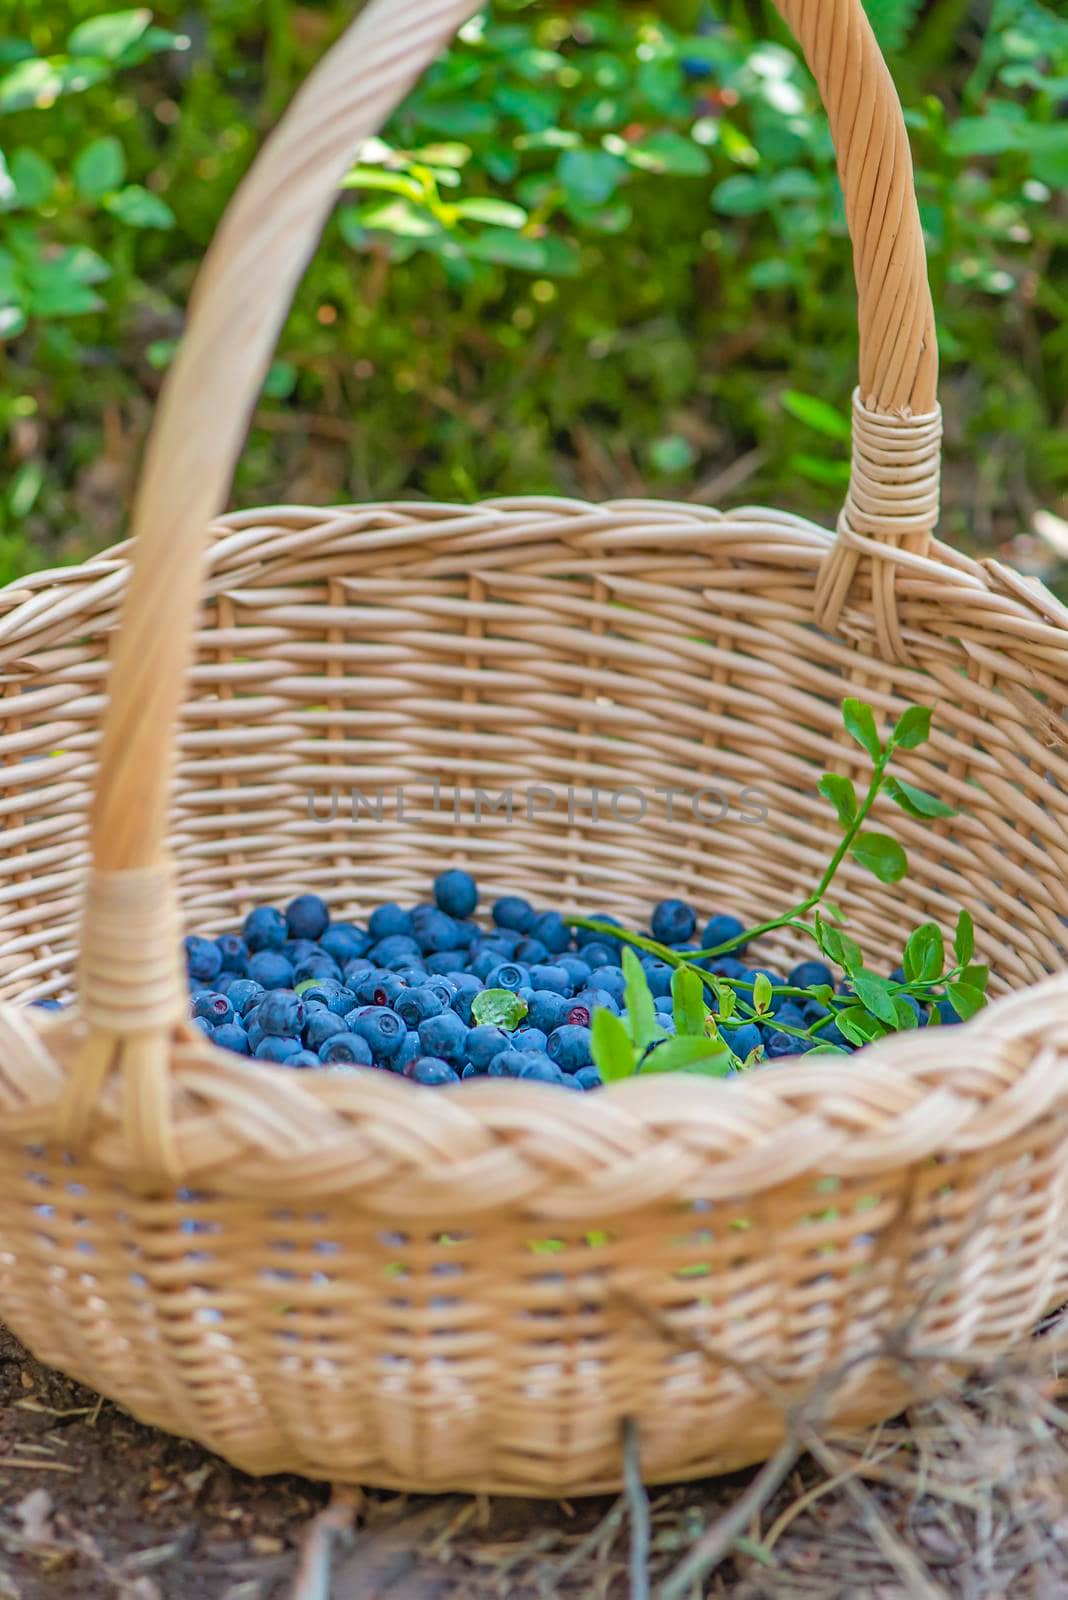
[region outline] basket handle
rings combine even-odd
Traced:
[[[184,1016],[185,988],[165,842],[176,730],[189,667],[208,526],[226,502],[238,453],[284,316],[358,142],[376,130],[477,4],[477,0],[372,0],[309,78],[242,183],[219,227],[196,284],[185,338],[162,391],[133,510],[134,560],[115,642],[90,828],[91,858],[79,979],[82,1010],[98,1043],[93,1072],[82,1074],[85,1092],[115,1064],[104,1041],[149,1035]],[[912,440],[918,418],[929,435],[935,413],[936,345],[908,142],[896,92],[859,0],[775,0],[804,49],[830,117],[852,239],[859,299],[860,385],[856,411],[865,440],[842,529],[894,539],[928,532],[934,516],[913,460],[905,467],[907,527],[902,527],[900,437]],[[842,564],[856,563],[857,549],[840,544],[829,604],[841,593]]]

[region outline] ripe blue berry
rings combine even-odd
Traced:
[[[455,919],[434,907],[425,908],[419,907],[413,915],[414,936],[423,955],[457,949],[460,945],[460,933]]]
[[[401,1047],[407,1030],[401,1017],[387,1006],[374,1005],[360,1008],[347,1019],[352,1031],[364,1039],[370,1047],[374,1060],[387,1064]]]
[[[652,912],[651,928],[654,938],[663,944],[673,945],[687,941],[691,938],[696,926],[696,916],[691,906],[678,899],[665,899],[657,904]]]
[[[262,985],[252,979],[238,978],[228,986],[227,995],[237,1016],[245,1016],[258,1001],[265,991]]]
[[[395,998],[394,1007],[409,1029],[417,1028],[420,1023],[430,1017],[440,1015],[447,1007],[436,992],[425,986],[416,988],[409,988]]]
[[[557,957],[555,964],[562,968],[568,975],[571,982],[572,992],[585,986],[589,983],[592,971],[590,964],[583,957],[571,952],[565,952]]]
[[[304,1026],[306,1018],[305,1006],[299,996],[289,989],[280,988],[268,992],[260,1002],[256,1012],[256,1018],[264,1033],[281,1037],[298,1035]]]
[[[716,914],[706,923],[702,936],[702,948],[711,949],[727,943],[744,933],[745,925],[741,920],[731,914]],[[731,955],[742,955],[749,946],[744,943],[734,948]]]
[[[503,1052],[514,1048],[511,1036],[498,1026],[482,1025],[470,1029],[466,1035],[465,1050],[468,1061],[480,1072],[486,1072],[495,1056]]]
[[[533,908],[525,899],[515,896],[506,896],[497,900],[492,909],[492,918],[497,927],[523,934],[529,932],[535,922],[535,913]]]
[[[554,955],[563,953],[569,948],[571,941],[571,933],[558,912],[546,911],[538,915],[530,932],[545,946],[548,953]]]
[[[359,957],[345,963],[342,970],[342,980],[346,987],[354,990],[357,981],[364,974],[370,971],[376,970],[376,964],[367,957]]]
[[[561,1084],[563,1080],[563,1073],[560,1067],[546,1055],[539,1051],[523,1051],[516,1053],[520,1064],[513,1075],[521,1079]]]
[[[453,1066],[462,1066],[466,1061],[466,1044],[469,1031],[458,1015],[450,1009],[420,1023],[418,1028],[419,1038],[425,1054],[441,1058]]]
[[[215,1028],[212,1035],[214,1043],[220,1047],[245,1056],[250,1054],[249,1040],[246,1031],[238,1024],[234,1022],[227,1022]]]
[[[422,955],[419,945],[413,937],[403,934],[392,934],[378,941],[368,950],[368,956],[377,966],[385,968],[395,961],[399,964],[420,964]]]
[[[249,1042],[250,1050],[254,1053],[258,1046],[267,1035],[260,1024],[255,1012],[251,1012],[244,1020]]]
[[[193,1009],[194,1016],[205,1018],[215,1027],[231,1022],[234,1016],[234,1008],[228,996],[219,992],[208,991],[197,996],[194,1002]]]
[[[355,986],[356,999],[359,1005],[391,1006],[396,999],[407,987],[399,976],[383,969],[374,969],[358,980]]]
[[[286,941],[287,931],[285,918],[275,907],[258,907],[248,914],[243,925],[243,938],[250,952],[265,950],[281,951]]]
[[[548,1056],[563,1070],[574,1072],[580,1068],[592,1064],[591,1045],[591,1030],[586,1026],[566,1024],[549,1034],[547,1045]]]
[[[941,1025],[946,1026],[959,1025],[962,1021],[947,999],[938,999],[934,1005],[941,1020]]]
[[[316,980],[300,989],[301,996],[307,1006],[317,1000],[336,1016],[343,1016],[356,1005],[356,996],[354,991],[333,979]]]
[[[675,968],[665,962],[659,961],[654,958],[647,957],[642,959],[642,964],[650,990],[654,997],[661,996],[666,997],[670,995],[672,976]]]
[[[296,1037],[267,1034],[256,1047],[254,1053],[257,1059],[283,1063],[302,1051],[301,1040]]]
[[[591,958],[585,955],[586,948],[593,944],[605,944],[606,940],[605,936],[592,929],[578,928],[576,932],[576,943],[579,951],[583,952],[585,958],[593,965]],[[616,917],[604,912],[594,912],[591,919],[613,927],[622,928],[622,924]]]
[[[472,1020],[472,1006],[475,996],[483,989],[483,983],[472,973],[458,973],[452,975],[452,980],[456,985],[456,990],[449,1003],[451,1008],[459,1015],[466,1025],[471,1026]]]
[[[578,992],[571,1000],[571,1008],[582,1007],[591,1013],[597,1009],[603,1009],[619,1015],[621,1007],[615,996],[610,990],[592,986]]]
[[[484,983],[488,978],[489,974],[501,963],[501,952],[488,948],[484,948],[475,955],[469,962],[469,971]]]
[[[318,1051],[327,1040],[334,1035],[348,1031],[344,1019],[324,1008],[313,1011],[308,1015],[304,1029],[304,1040],[309,1049]]]
[[[214,1031],[212,1024],[206,1018],[200,1017],[196,1017],[192,1019],[194,1027],[207,1036],[212,1036]]]
[[[504,989],[516,992],[522,987],[528,984],[529,974],[526,968],[516,962],[503,962],[491,969],[485,980],[486,987]]]
[[[427,1086],[439,1086],[460,1081],[457,1073],[451,1065],[440,1058],[426,1055],[417,1058],[406,1067],[404,1074],[414,1082]]]
[[[305,893],[295,898],[287,905],[285,913],[287,928],[291,938],[302,938],[317,941],[326,929],[329,921],[329,911],[324,901],[317,894]]]
[[[574,986],[570,973],[562,964],[548,963],[542,962],[529,966],[529,982],[535,990],[549,990],[562,995],[569,995],[573,992]]]
[[[409,1064],[419,1058],[424,1053],[416,1030],[408,1029],[398,1051],[391,1057],[388,1063],[390,1070],[396,1073],[404,1073]]]
[[[222,971],[242,975],[247,972],[247,967],[249,952],[244,940],[235,934],[224,934],[215,940],[222,959]]]
[[[540,990],[535,990],[528,1004],[527,1025],[538,1028],[548,1035],[566,1022],[571,1003],[568,997],[551,990]]]
[[[440,874],[434,881],[433,889],[435,901],[439,909],[454,918],[466,918],[471,916],[477,906],[478,892],[475,880],[470,873],[461,869],[450,869]]]
[[[602,1082],[600,1071],[593,1065],[579,1068],[574,1076],[580,1088],[587,1091],[602,1087]]]
[[[364,1037],[351,1033],[341,1033],[332,1036],[319,1048],[318,1057],[323,1064],[341,1064],[363,1066],[372,1066],[372,1049]]]
[[[191,980],[201,983],[209,983],[217,977],[222,967],[222,955],[215,942],[192,934],[184,940],[188,973]]]
[[[513,953],[516,960],[528,966],[532,966],[548,962],[550,953],[544,943],[536,937],[526,936],[519,941]]]
[[[754,1051],[763,1047],[763,1038],[759,1026],[753,1023],[744,1023],[736,1027],[722,1027],[718,1030],[723,1040],[737,1057],[743,1061]]]
[[[533,1051],[545,1053],[547,1044],[547,1034],[539,1028],[533,1027],[524,1027],[516,1030],[513,1036],[516,1049],[525,1052]]]
[[[294,980],[293,967],[281,952],[267,949],[254,952],[249,961],[249,977],[259,983],[267,990],[292,987]]]
[[[305,1047],[295,1055],[289,1058],[286,1063],[289,1067],[300,1069],[318,1068],[321,1064],[318,1055]]]
[[[791,987],[808,988],[824,985],[834,988],[834,978],[830,969],[825,963],[814,960],[802,961],[792,969],[787,979]]]
[[[425,959],[425,970],[429,975],[451,975],[465,970],[468,958],[468,950],[458,948],[428,954]]]
[[[776,1059],[798,1055],[805,1053],[813,1047],[810,1041],[802,1039],[770,1029],[766,1031],[765,1052],[768,1059]]]
[[[730,979],[739,980],[746,978],[749,974],[748,969],[743,962],[733,956],[728,955],[707,960],[707,969],[711,974]]]
[[[618,945],[611,946],[604,942],[591,941],[582,947],[583,958],[592,969],[603,966],[621,966],[621,953]]]
[[[349,961],[364,956],[372,943],[369,933],[348,922],[332,923],[320,937],[319,943],[322,949],[342,967]]]
[[[295,964],[294,971],[294,984],[302,984],[309,981],[329,980],[335,983],[341,983],[341,970],[335,961],[323,951],[318,951]]]
[[[607,992],[618,1004],[622,1003],[625,991],[626,980],[620,967],[610,966],[599,966],[590,973],[587,985],[589,989]]]
[[[322,954],[321,948],[315,941],[300,938],[296,939],[288,939],[282,949],[282,953],[294,967],[300,962],[311,956]]]

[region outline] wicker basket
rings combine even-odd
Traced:
[[[633,1419],[649,1480],[689,1477],[757,1460],[783,1437],[783,1405],[838,1369],[827,1410],[841,1424],[862,1425],[898,1407],[908,1378],[884,1336],[900,1330],[962,1362],[1004,1349],[1068,1292],[1068,980],[1050,977],[1064,956],[1066,612],[1041,589],[934,543],[939,439],[933,327],[906,138],[892,85],[857,0],[778,0],[804,44],[833,123],[856,257],[861,333],[852,484],[836,536],[787,513],[636,501],[596,507],[552,499],[255,511],[215,521],[278,326],[355,143],[379,124],[472,6],[465,0],[374,0],[302,92],[230,208],[200,280],[188,333],[159,412],[135,512],[136,544],[0,593],[6,846],[0,883],[0,1314],[37,1354],[162,1427],[197,1438],[243,1467],[397,1486],[553,1494],[606,1488],[620,1481],[622,1420]],[[837,702],[852,689],[890,717],[912,702],[935,704],[934,740],[907,758],[912,777],[962,809],[954,821],[898,824],[913,864],[906,885],[885,889],[845,872],[839,897],[873,955],[917,924],[970,907],[1002,998],[966,1027],[899,1036],[848,1062],[797,1063],[728,1085],[688,1076],[634,1081],[582,1100],[539,1085],[485,1080],[445,1093],[380,1073],[300,1074],[215,1051],[187,1022],[179,926],[223,931],[252,905],[316,885],[347,915],[383,897],[420,896],[443,862],[469,863],[486,889],[640,918],[667,887],[756,919],[800,896],[838,833],[814,786],[824,763],[851,770]],[[761,791],[764,826],[738,806],[666,804],[664,791]],[[383,794],[381,819],[324,803],[353,787]],[[55,1016],[20,1003],[71,988],[78,1006]],[[526,791],[510,820],[477,798]]]

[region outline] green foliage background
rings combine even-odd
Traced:
[[[842,492],[856,348],[852,275],[830,140],[809,79],[770,4],[755,0],[598,1],[591,5],[498,0],[491,17],[477,19],[359,159],[286,327],[234,493],[239,503],[544,492],[762,500],[830,519]],[[0,580],[119,538],[138,452],[200,256],[244,167],[310,67],[356,7],[286,0],[162,0],[149,12],[104,12],[96,0],[13,0],[0,27],[0,527]],[[1068,18],[1035,0],[866,0],[908,109],[938,314],[949,452],[944,532],[970,546],[1000,545],[1068,492]]]

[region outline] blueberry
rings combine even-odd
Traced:
[[[759,1026],[754,1023],[744,1023],[736,1027],[723,1026],[719,1030],[721,1037],[737,1057],[743,1061],[748,1057],[751,1052],[762,1047],[763,1039]]]
[[[29,1002],[33,1007],[50,1011],[59,1011],[63,1010],[63,1006],[61,1002],[53,998],[42,998]]]
[[[389,1006],[408,987],[399,976],[381,968],[375,968],[357,979],[354,990],[358,1004],[362,1006],[372,1005]]]
[[[496,951],[503,960],[513,957],[516,949],[523,939],[524,935],[513,930],[497,929],[492,932],[480,934],[473,946],[472,955],[477,954],[482,950]]]
[[[325,979],[312,982],[301,988],[300,993],[307,1007],[315,1000],[321,1003],[336,1016],[343,1016],[356,1005],[356,996],[354,991],[333,979]]]
[[[445,1061],[434,1056],[424,1055],[409,1064],[404,1073],[414,1082],[427,1086],[437,1086],[460,1081],[457,1072]]]
[[[237,973],[223,969],[214,980],[214,991],[228,995],[231,985],[235,982],[240,981]],[[198,989],[203,986],[197,984]]]
[[[396,1073],[403,1073],[411,1062],[419,1058],[424,1053],[416,1030],[408,1029],[398,1051],[391,1057],[388,1064],[391,1070]]]
[[[565,952],[557,958],[556,964],[568,974],[573,991],[588,985],[593,970],[590,965],[583,957],[571,952]]]
[[[205,1018],[215,1027],[231,1022],[234,1016],[234,1008],[228,996],[219,992],[208,991],[196,997],[193,1009],[194,1016]]]
[[[203,983],[209,983],[220,973],[222,966],[222,955],[215,942],[192,934],[184,940],[188,974],[191,979]]]
[[[837,1024],[833,1023],[821,1029],[813,1038],[814,1046],[824,1043],[834,1045],[839,1049],[851,1053],[854,1047],[841,1032]]]
[[[403,959],[418,965],[421,960],[422,952],[419,945],[413,937],[403,934],[388,935],[374,944],[368,952],[368,957],[381,967],[388,967],[392,961],[399,961]]]
[[[385,1005],[372,1005],[360,1008],[347,1019],[352,1030],[367,1042],[376,1061],[387,1063],[400,1048],[407,1030],[403,1021],[397,1013]]]
[[[746,978],[749,974],[748,969],[743,962],[734,956],[727,955],[708,960],[706,964],[708,970],[711,974],[730,979],[739,980]]]
[[[674,1008],[673,1003],[673,999],[670,994],[654,995],[654,1006],[659,1017],[672,1016]]]
[[[760,976],[766,977],[773,987],[782,987],[787,983],[784,976],[770,969],[752,968],[747,971],[746,977],[737,992],[747,1001],[752,1004],[752,996],[755,979]],[[778,1013],[788,1001],[789,997],[781,994],[772,996],[769,1009],[773,1015]]]
[[[515,992],[529,983],[529,974],[526,968],[516,962],[503,962],[492,968],[485,980],[487,988],[506,989]]]
[[[528,1003],[527,1025],[535,1027],[548,1034],[566,1022],[571,1003],[568,997],[550,990],[535,990],[531,999]]]
[[[484,982],[492,971],[501,964],[501,952],[487,948],[479,952],[469,963],[470,972]]]
[[[320,1047],[318,1054],[319,1061],[324,1064],[346,1064],[364,1066],[372,1066],[372,1051],[368,1042],[362,1037],[355,1034],[346,1032],[333,1035]]]
[[[927,1010],[912,995],[901,995],[896,997],[897,1001],[902,1002],[911,1010],[918,1026],[922,1026],[926,1024],[928,1016]]]
[[[205,1018],[196,1016],[193,1020],[193,1026],[210,1038],[214,1031],[212,1024]]]
[[[413,914],[415,937],[421,952],[426,955],[452,950],[459,947],[459,930],[455,919],[436,908],[417,908],[423,915]]]
[[[468,973],[459,973],[452,976],[456,986],[456,991],[449,1002],[451,1007],[469,1027],[472,1023],[472,1007],[475,996],[483,989],[483,984],[475,975]]]
[[[590,986],[573,996],[571,1002],[571,1008],[581,1007],[591,1013],[597,1009],[607,1010],[615,1014],[619,1014],[620,1004],[610,990],[597,988]],[[569,1018],[572,1022],[577,1019]]]
[[[436,974],[425,976],[421,985],[436,993],[446,1006],[450,1006],[452,999],[456,992],[456,985],[454,979],[448,975]]]
[[[605,936],[591,929],[578,928],[576,932],[576,942],[578,949],[584,953],[590,945],[604,945],[605,948],[612,949],[612,945],[605,944]],[[622,923],[612,915],[602,912],[594,912],[591,919],[613,927],[622,928]],[[585,958],[591,965],[600,964],[593,961],[587,954]]]
[[[962,1020],[955,1011],[947,999],[940,999],[934,1004],[942,1025],[959,1025]]]
[[[371,914],[368,924],[368,932],[374,944],[392,936],[412,936],[412,922],[411,913],[404,910],[394,903],[388,903],[376,908]]]
[[[267,1035],[259,1022],[255,1012],[244,1018],[250,1049],[253,1053]]]
[[[294,969],[294,986],[311,981],[316,982],[327,980],[341,984],[341,970],[335,961],[324,952],[320,952],[297,963]]]
[[[435,878],[433,886],[434,898],[438,908],[451,917],[463,919],[471,916],[477,906],[478,892],[475,880],[469,872],[456,868],[445,871]]]
[[[890,976],[891,981],[902,984],[907,981],[906,975],[903,966],[898,966],[891,971]]]
[[[654,997],[670,995],[672,975],[675,969],[669,964],[650,957],[644,957],[642,963],[649,988]]]
[[[214,1029],[213,1036],[214,1043],[221,1048],[246,1056],[250,1054],[250,1046],[247,1033],[239,1024],[232,1022],[227,1022]]]
[[[237,1016],[244,1016],[256,1004],[265,991],[262,985],[251,979],[238,978],[229,985],[227,995]]]
[[[532,935],[544,945],[548,954],[557,955],[567,951],[571,943],[571,932],[556,911],[546,911],[537,916],[531,930]]]
[[[581,1088],[588,1091],[602,1086],[601,1072],[593,1065],[579,1068],[574,1077]]]
[[[467,1080],[486,1075],[483,1071],[475,1066],[474,1064],[469,1062],[462,1070],[461,1075],[462,1080]]]
[[[583,1087],[579,1082],[576,1075],[562,1072],[559,1079],[560,1086],[573,1091],[581,1092]]]
[[[317,894],[305,893],[293,899],[285,908],[285,918],[289,936],[294,939],[300,938],[317,941],[329,924],[329,911],[327,905]]]
[[[482,1025],[470,1029],[467,1034],[465,1044],[465,1053],[469,1062],[480,1072],[487,1071],[493,1058],[504,1051],[514,1049],[513,1037],[500,1028],[489,1025]]]
[[[321,1065],[318,1055],[308,1049],[303,1049],[287,1060],[286,1064],[292,1068],[302,1069],[317,1068]]]
[[[814,999],[808,999],[801,1005],[801,1012],[805,1026],[810,1027],[814,1023],[830,1014],[827,1006]]]
[[[343,1019],[324,1008],[310,1013],[307,1017],[303,1033],[306,1045],[310,1050],[318,1051],[327,1040],[336,1034],[348,1031]]]
[[[491,1059],[487,1070],[490,1077],[505,1077],[514,1075],[512,1067],[519,1064],[516,1059],[521,1053],[510,1047],[497,1053]]]
[[[810,1041],[796,1038],[779,1031],[769,1030],[765,1043],[765,1051],[768,1059],[776,1059],[805,1053],[813,1047]]]
[[[466,1060],[466,1045],[469,1030],[455,1012],[448,1010],[419,1023],[418,1032],[423,1051],[428,1055],[439,1057],[454,1066],[462,1066]]]
[[[574,983],[568,970],[561,964],[536,963],[529,968],[529,982],[535,990],[549,990],[562,995],[570,995],[574,989]]]
[[[497,900],[492,909],[492,919],[497,927],[524,934],[530,931],[535,921],[535,913],[533,908],[525,899],[515,896],[506,896]]]
[[[467,965],[468,953],[466,949],[455,949],[430,953],[425,959],[425,969],[429,974],[446,975],[464,971]]]
[[[834,988],[834,978],[830,969],[825,963],[814,960],[800,962],[788,974],[788,982],[791,987],[808,988],[824,985]]]
[[[540,1052],[530,1052],[525,1051],[516,1053],[521,1058],[521,1064],[513,1074],[521,1079],[557,1083],[563,1083],[563,1074],[561,1068],[546,1055]]]
[[[696,926],[696,916],[691,906],[678,899],[666,899],[657,904],[652,912],[651,927],[653,937],[663,944],[672,945],[690,940]]]
[[[796,1028],[801,1028],[807,1026],[803,1010],[792,1000],[788,999],[786,1003],[774,1013],[776,1020],[780,1027],[785,1026]]]
[[[342,967],[342,980],[346,987],[354,989],[356,983],[361,976],[367,972],[376,970],[376,964],[367,957],[359,957],[347,962]]]
[[[413,988],[409,988],[396,997],[394,1004],[396,1010],[409,1029],[417,1028],[420,1023],[430,1017],[440,1015],[446,1008],[445,1004],[436,992],[427,986]]]
[[[427,972],[424,964],[413,964],[388,968],[405,988],[422,986],[427,980]]]
[[[592,1063],[591,1046],[591,1030],[586,1026],[566,1024],[549,1034],[547,1046],[548,1055],[561,1069],[573,1072]]]
[[[292,987],[294,980],[293,966],[279,951],[266,949],[254,952],[249,961],[249,977],[261,984],[267,990],[282,988],[288,989]]]
[[[243,938],[250,952],[265,950],[281,951],[286,940],[287,932],[285,919],[275,907],[259,907],[248,914],[243,925]]]
[[[272,1034],[264,1037],[256,1047],[254,1053],[257,1059],[283,1063],[302,1051],[301,1039],[291,1036],[281,1036]]]
[[[299,938],[297,939],[288,939],[282,949],[282,953],[293,967],[310,956],[317,956],[322,954],[321,946],[317,942],[307,939]]]
[[[618,946],[612,946],[602,942],[590,942],[582,947],[583,959],[590,965],[591,969],[602,966],[621,966],[621,953]]]
[[[224,934],[215,940],[222,959],[221,970],[243,976],[247,971],[247,967],[249,952],[244,940],[235,934]]]
[[[513,1036],[516,1049],[522,1051],[538,1051],[545,1052],[547,1044],[547,1033],[535,1027],[525,1027],[516,1030]]]
[[[339,922],[330,925],[320,938],[321,948],[343,967],[350,960],[363,957],[373,941],[367,932],[349,923]]]
[[[267,993],[260,1002],[256,1014],[256,1019],[265,1034],[282,1037],[299,1035],[304,1025],[306,1013],[302,999],[292,991],[284,988],[278,988]]]
[[[549,951],[543,942],[535,937],[528,936],[521,939],[516,946],[513,954],[517,961],[529,966],[541,964],[547,962],[549,958]]]
[[[592,990],[600,990],[608,993],[619,1004],[623,1003],[626,981],[620,967],[601,966],[591,971],[586,987]]]
[[[719,947],[740,936],[745,930],[745,924],[735,916],[728,914],[716,914],[706,923],[702,936],[702,948],[710,949]],[[747,943],[735,947],[733,954],[743,954],[748,947]]]

